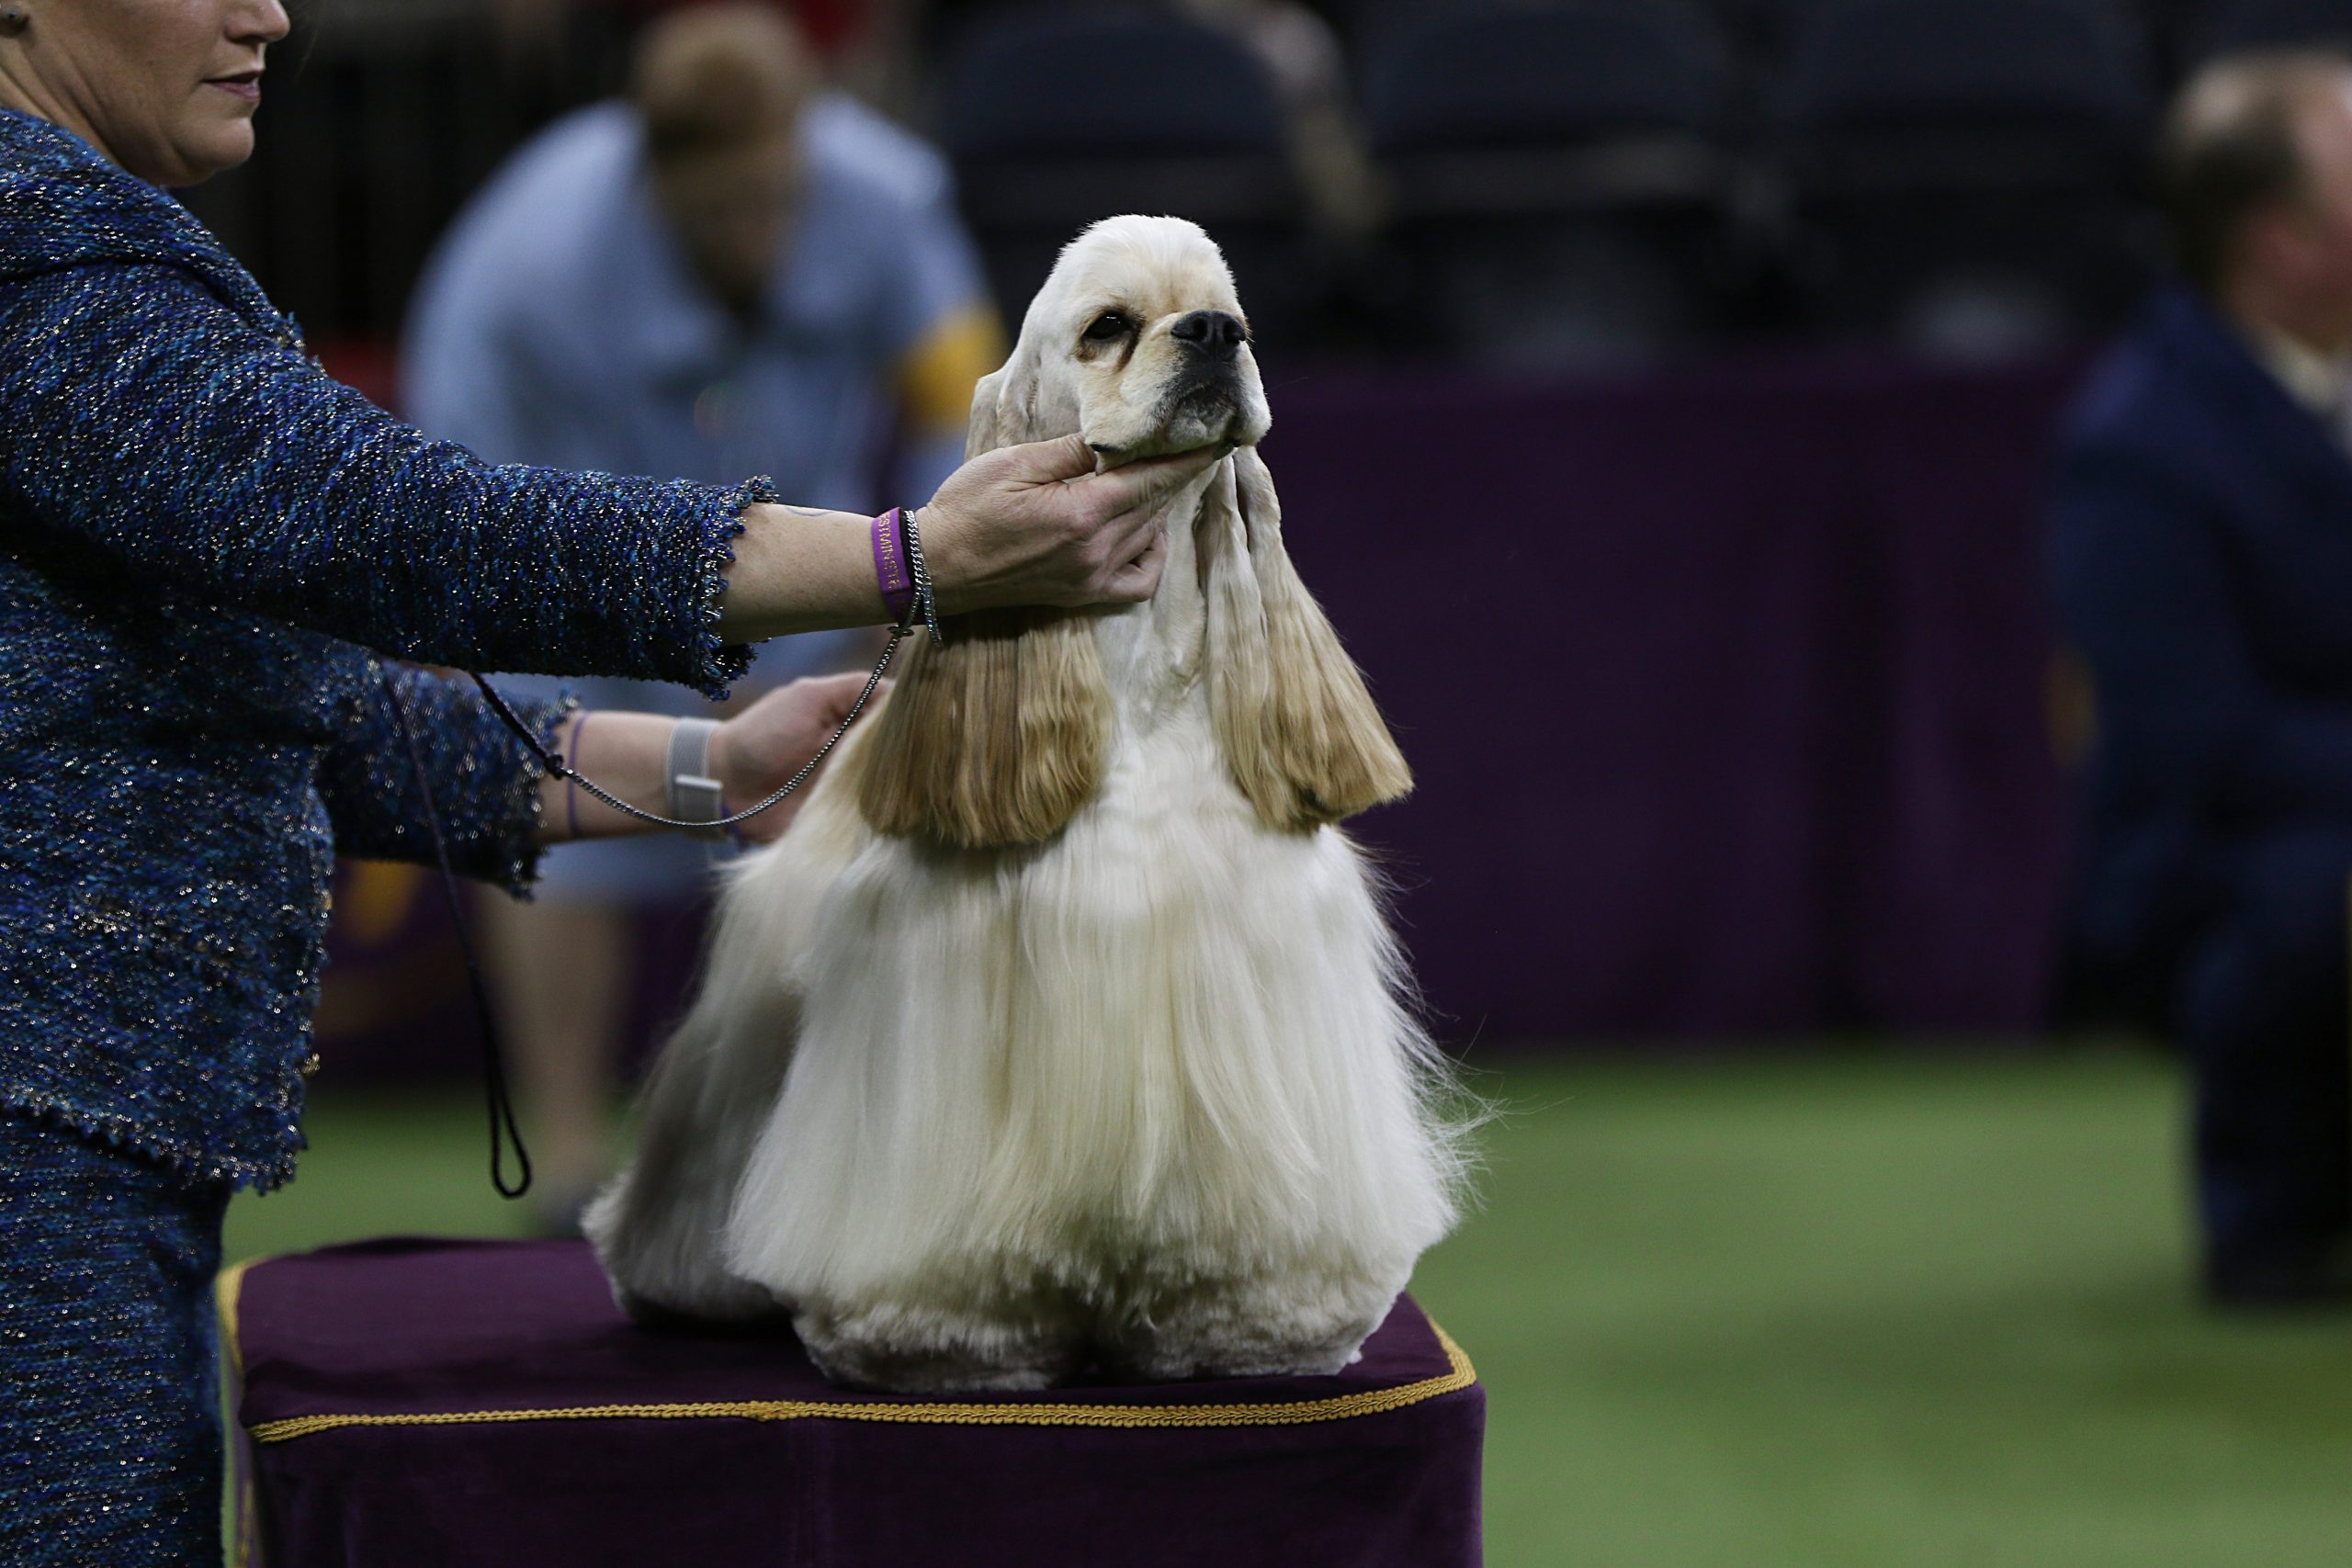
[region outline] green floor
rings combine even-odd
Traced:
[[[1815,1059],[1510,1066],[1482,1082],[1510,1111],[1489,1136],[1485,1209],[1423,1265],[1415,1291],[1472,1354],[1488,1388],[1487,1560],[1498,1568],[2344,1568],[2352,1563],[2352,1319],[2225,1324],[2199,1312],[2185,1292],[2175,1132],[2179,1091],[2165,1064],[2120,1054],[2052,1058]],[[488,1191],[479,1109],[446,1097],[389,1104],[321,1103],[300,1183],[232,1211],[231,1253],[242,1257],[385,1231],[498,1234],[516,1221]]]

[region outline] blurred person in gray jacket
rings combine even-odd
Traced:
[[[857,512],[922,502],[958,462],[973,384],[1001,359],[1001,333],[956,218],[944,164],[925,146],[842,94],[828,91],[795,26],[772,7],[744,4],[685,9],[652,23],[639,39],[627,100],[596,105],[557,122],[520,150],[461,215],[430,265],[413,314],[404,360],[406,410],[421,427],[502,462],[694,477],[758,471],[818,505]],[[495,983],[515,1040],[524,1107],[537,1123],[548,1219],[564,1226],[603,1173],[605,1102],[635,982],[633,929],[640,914],[680,909],[706,891],[715,846],[675,838],[598,843],[541,881],[538,903],[484,908]],[[780,642],[762,656],[763,680],[843,667],[871,653],[860,635],[834,634]],[[573,686],[590,714],[615,708],[711,716],[703,699],[676,688],[601,680]],[[893,448],[888,489],[876,483]]]

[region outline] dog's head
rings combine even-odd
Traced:
[[[1222,254],[1197,226],[1178,219],[1124,217],[1101,221],[1071,243],[1029,310],[1012,358],[976,389],[967,457],[1003,446],[1080,434],[1108,465],[1225,442],[1242,447],[1200,486],[1181,551],[1171,543],[1169,578],[1190,601],[1190,646],[1199,647],[1214,727],[1229,774],[1268,828],[1304,832],[1407,793],[1410,777],[1354,666],[1287,559],[1271,477],[1252,448],[1272,423],[1245,321]],[[938,649],[919,641],[859,762],[860,808],[874,829],[976,850],[1040,843],[1059,831],[1100,790],[1114,712],[1095,634],[1102,614],[1022,610],[959,616]]]
[[[1016,349],[1005,367],[982,380],[976,394],[967,457],[996,446],[1080,433],[1107,465],[1224,442],[1254,446],[1271,423],[1246,321],[1223,255],[1203,230],[1184,220],[1125,216],[1094,224],[1069,244],[1027,312]]]

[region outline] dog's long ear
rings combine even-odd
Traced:
[[[858,784],[861,813],[876,830],[970,849],[994,849],[1043,842],[1057,834],[1102,787],[1113,704],[1089,619],[1053,612],[978,612],[944,624],[944,646],[918,641],[864,754]]]
[[[944,647],[918,637],[859,764],[856,784],[862,815],[876,830],[971,849],[993,849],[1042,842],[1056,834],[1100,790],[1108,746],[1113,703],[1089,620],[1052,611],[996,611],[951,618],[943,625]],[[977,384],[966,457],[1037,438],[1036,353],[1025,337],[1006,365]]]
[[[976,384],[965,452],[966,461],[1001,446],[1035,440],[1037,373],[1036,355],[1026,341],[1018,344],[1005,365],[985,376]]]
[[[1253,449],[1243,449],[1211,488],[1202,523],[1202,567],[1209,607],[1210,700],[1215,728],[1231,774],[1264,824],[1278,830],[1306,831],[1408,794],[1412,776],[1361,677],[1324,613],[1297,576],[1282,541],[1279,507],[1270,473]]]

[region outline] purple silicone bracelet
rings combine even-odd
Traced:
[[[873,519],[872,547],[878,582],[893,625],[904,625],[911,611],[915,586],[903,547],[899,508],[894,508]]]

